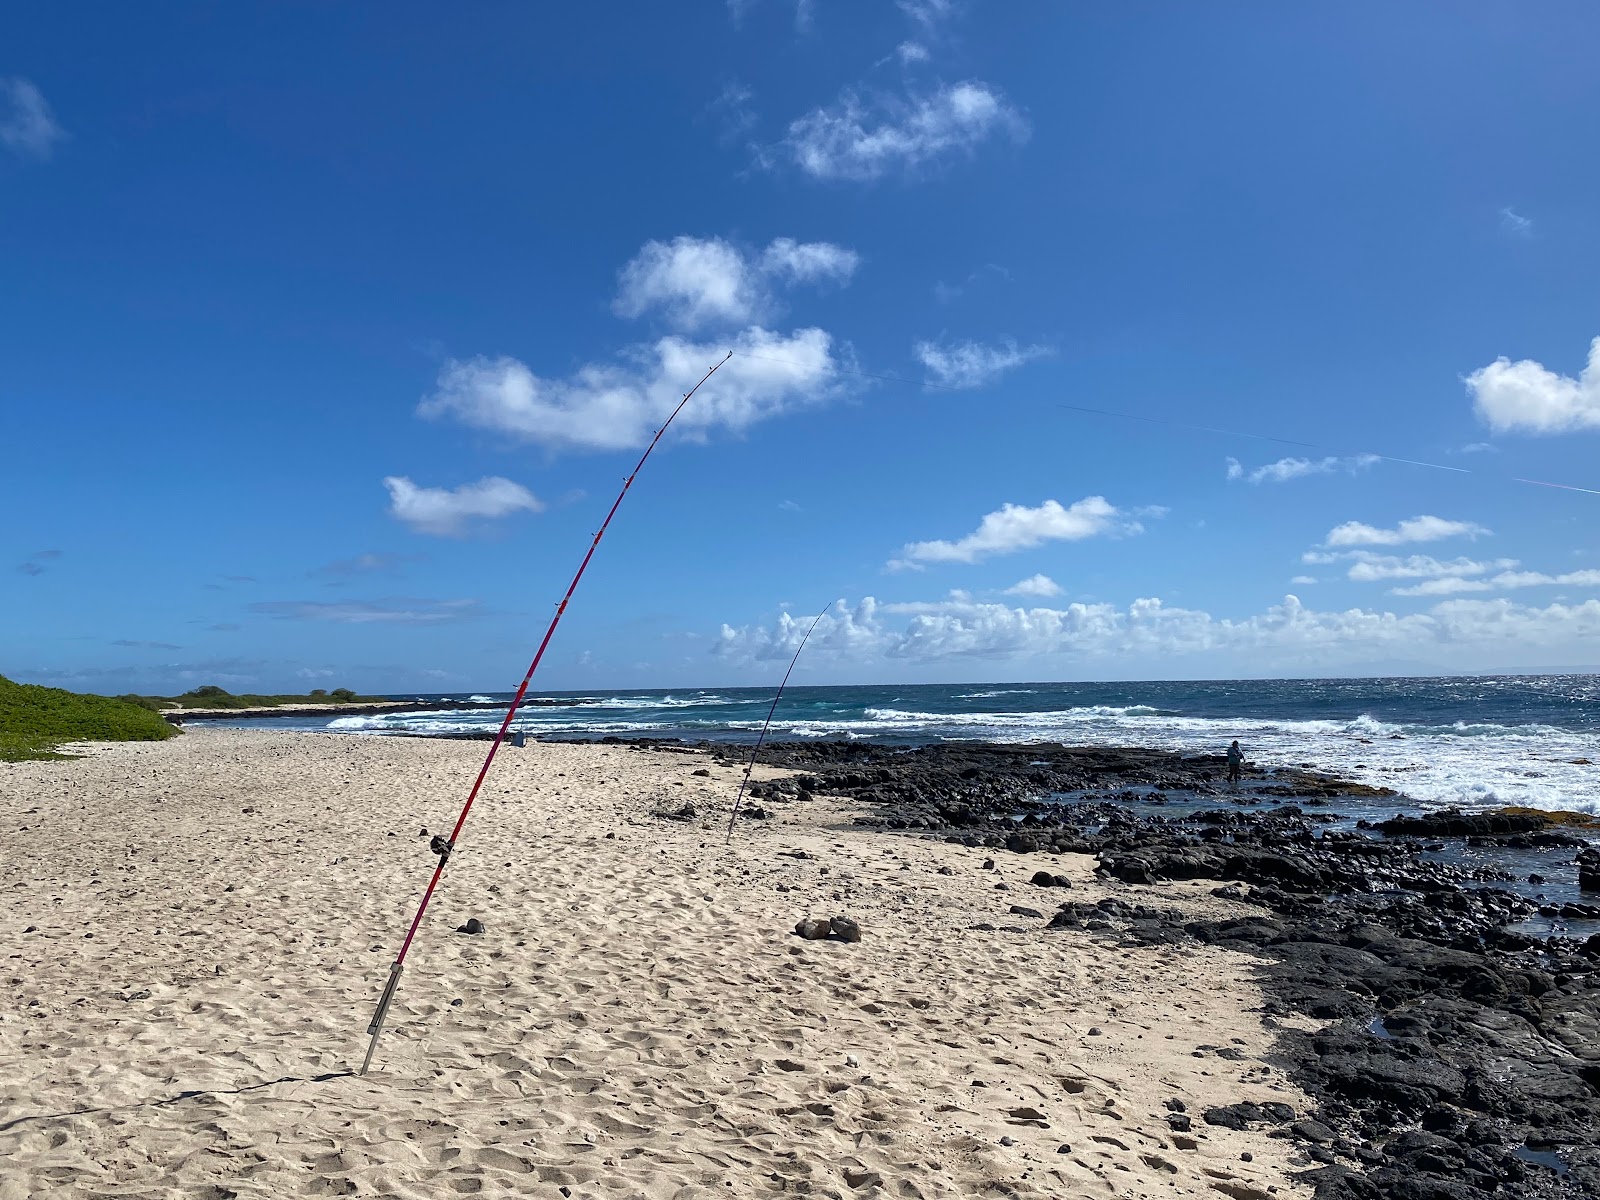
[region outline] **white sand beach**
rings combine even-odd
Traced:
[[[1211,948],[1125,949],[1077,931],[1050,932],[1007,908],[1101,897],[1090,858],[999,855],[991,872],[984,851],[848,827],[849,805],[828,799],[774,806],[769,821],[741,821],[728,847],[722,833],[739,773],[694,754],[606,746],[534,745],[501,753],[413,951],[371,1074],[358,1077],[368,1019],[433,860],[419,831],[448,831],[486,747],[483,743],[194,729],[168,743],[92,745],[78,761],[0,765],[3,994],[0,998],[0,1198],[524,1195],[675,1198],[749,1196],[1308,1197],[1292,1180],[1291,1141],[1204,1125],[1199,1110],[1244,1099],[1310,1105],[1264,1058],[1271,1042],[1249,958]],[[791,932],[800,917],[838,914],[861,923],[860,943],[804,942]],[[1198,885],[1136,892],[1213,913],[1227,908]],[[1042,865],[1074,878],[1070,894],[1027,886]],[[1165,1122],[1171,1097],[1187,1104],[1195,1129],[1176,1135]],[[700,813],[692,822],[657,819],[651,810],[688,799]],[[487,927],[480,937],[454,932],[471,916]]]

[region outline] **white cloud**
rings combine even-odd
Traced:
[[[469,521],[502,517],[518,511],[540,512],[545,506],[524,487],[510,480],[490,476],[454,489],[418,487],[407,477],[386,477],[383,481],[391,496],[390,513],[419,532],[436,535],[455,535],[463,532]]]
[[[251,611],[283,619],[338,622],[348,624],[431,624],[467,619],[481,615],[479,601],[471,599],[437,600],[400,597],[367,602],[359,601],[321,602],[313,601],[276,601],[251,604]]]
[[[932,375],[930,382],[940,387],[957,388],[977,388],[993,382],[1005,372],[1033,360],[1050,355],[1050,348],[1039,345],[1020,347],[1013,341],[1008,341],[992,346],[970,341],[956,342],[945,344],[923,341],[914,344],[914,354],[918,360]]]
[[[1252,484],[1267,482],[1279,483],[1315,474],[1325,474],[1343,471],[1354,473],[1381,461],[1379,456],[1367,454],[1345,457],[1330,456],[1319,460],[1290,457],[1247,471],[1238,460],[1231,457],[1226,459],[1226,475],[1229,480],[1243,479]]]
[[[1516,588],[1538,586],[1565,586],[1600,587],[1600,571],[1591,569],[1553,575],[1537,572],[1508,572],[1495,577],[1491,582],[1497,587]]]
[[[1490,583],[1481,579],[1471,579],[1458,576],[1445,576],[1426,580],[1421,583],[1405,587],[1391,589],[1390,594],[1401,596],[1442,596],[1470,592],[1479,592],[1493,590]]]
[[[1509,206],[1500,209],[1501,227],[1504,232],[1519,237],[1532,237],[1534,224],[1532,220],[1517,213]]]
[[[847,284],[860,262],[857,252],[826,242],[798,243],[792,238],[777,238],[772,241],[761,256],[759,269],[788,283],[829,281]]]
[[[931,29],[955,13],[957,7],[954,0],[897,0],[897,5],[906,16],[926,28]]]
[[[1005,136],[1018,143],[1027,139],[1028,127],[1021,115],[999,92],[981,81],[967,81],[904,99],[881,97],[869,105],[853,92],[846,92],[831,108],[819,108],[791,123],[784,145],[797,165],[807,174],[822,180],[872,181],[892,171],[914,172],[954,155],[969,154],[988,139]]]
[[[901,43],[896,47],[895,55],[904,64],[927,61],[930,57],[928,49],[919,42],[909,40]]]
[[[19,155],[45,159],[49,157],[56,143],[66,136],[39,90],[32,82],[21,78],[0,79],[0,143]]]
[[[513,357],[452,360],[441,371],[436,392],[422,402],[417,411],[426,418],[451,417],[468,425],[555,447],[609,450],[643,446],[695,382],[731,348],[735,354],[682,412],[675,427],[702,433],[714,428],[739,430],[792,409],[824,400],[837,392],[836,363],[829,334],[818,328],[800,329],[786,336],[753,327],[720,344],[697,344],[674,336],[629,349],[618,364],[588,364],[566,379],[543,379]]]
[[[1394,529],[1378,528],[1355,521],[1346,522],[1331,530],[1324,543],[1329,546],[1381,545],[1397,545],[1441,540],[1456,537],[1475,539],[1481,536],[1490,536],[1492,531],[1473,522],[1447,520],[1428,514],[1401,521]]]
[[[1461,557],[1451,560],[1440,560],[1426,555],[1412,555],[1404,558],[1363,551],[1357,551],[1331,556],[1327,559],[1341,558],[1354,561],[1346,576],[1353,581],[1368,582],[1412,578],[1428,579],[1452,576],[1461,577],[1480,576],[1492,570],[1505,570],[1519,565],[1512,559],[1501,559],[1484,562]],[[1315,561],[1308,554],[1305,561]]]
[[[1504,357],[1470,374],[1465,381],[1477,414],[1495,432],[1520,431],[1535,434],[1554,434],[1600,428],[1600,336],[1592,340],[1585,368],[1577,379],[1551,372],[1537,361],[1521,360],[1513,363]]]
[[[764,293],[740,250],[719,238],[700,239],[682,235],[669,243],[650,240],[619,273],[619,291],[612,308],[621,316],[637,317],[653,309],[663,309],[675,325],[690,329],[715,321],[742,323],[754,319],[765,303]]]
[[[1100,496],[1090,496],[1067,507],[1052,499],[1035,508],[1009,503],[985,516],[975,532],[957,541],[934,540],[907,544],[889,566],[902,568],[928,562],[974,563],[989,557],[1031,548],[1050,541],[1075,541],[1095,537],[1142,533],[1142,526]]]
[[[1022,580],[1005,590],[1004,594],[1011,595],[1046,598],[1060,595],[1063,590],[1054,580],[1041,573]]]
[[[1430,580],[1412,587],[1393,589],[1391,594],[1403,596],[1423,596],[1446,595],[1467,592],[1497,591],[1533,587],[1557,586],[1600,587],[1600,570],[1580,570],[1559,575],[1522,571],[1505,571],[1489,579],[1467,579],[1451,577]]]
[[[633,318],[654,310],[679,329],[692,330],[708,325],[744,325],[770,314],[776,308],[768,281],[790,284],[831,280],[846,284],[860,261],[856,252],[828,243],[799,243],[790,238],[777,238],[758,256],[750,256],[723,239],[680,236],[670,242],[648,241],[619,274],[619,291],[612,308],[618,315]]]
[[[1449,600],[1426,612],[1404,615],[1356,608],[1337,612],[1308,609],[1293,595],[1255,615],[1239,620],[1215,617],[1207,612],[1168,606],[1156,598],[1137,599],[1124,608],[1109,604],[1072,604],[1060,609],[1014,607],[976,601],[960,592],[939,603],[878,606],[870,596],[854,611],[824,617],[806,653],[858,666],[873,658],[935,662],[967,658],[1029,661],[1054,656],[1103,661],[1112,658],[1158,663],[1189,655],[1218,655],[1230,662],[1280,666],[1333,665],[1387,654],[1409,661],[1422,654],[1440,662],[1460,663],[1463,650],[1500,655],[1528,648],[1600,643],[1600,600],[1534,609],[1503,600]],[[792,655],[806,623],[784,615],[774,628],[722,626],[716,653],[731,659],[749,661],[782,660]],[[910,616],[902,627],[890,626],[884,617]]]
[[[1293,577],[1289,582],[1293,585],[1313,585],[1319,582],[1316,577],[1305,575],[1298,575]]]

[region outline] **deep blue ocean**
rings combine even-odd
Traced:
[[[789,687],[778,706],[769,738],[780,739],[846,738],[901,744],[971,739],[1220,751],[1236,738],[1257,764],[1311,766],[1400,791],[1422,807],[1524,805],[1600,813],[1600,675],[1169,682]],[[773,699],[771,688],[538,694],[584,701],[571,707],[533,707],[522,710],[513,727],[538,736],[641,735],[743,741],[753,740]],[[227,724],[373,735],[395,732],[447,733],[496,728],[502,715],[486,708],[330,718],[278,717]],[[509,694],[399,697],[428,705],[467,700],[510,700]]]

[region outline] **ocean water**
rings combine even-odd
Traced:
[[[1308,765],[1371,784],[1394,788],[1422,807],[1519,805],[1600,813],[1600,675],[1450,678],[790,687],[777,707],[769,739],[844,738],[894,744],[971,740],[1131,746],[1218,753],[1237,738],[1251,760],[1263,766]],[[688,690],[543,694],[583,701],[575,706],[524,708],[513,727],[539,737],[644,736],[753,741],[772,701],[771,689]],[[401,732],[441,734],[495,729],[504,714],[485,709],[448,709],[333,718],[278,717],[224,723],[372,735]],[[414,696],[420,706],[511,697],[506,695]]]

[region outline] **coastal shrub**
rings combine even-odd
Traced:
[[[147,706],[128,699],[75,693],[61,689],[19,684],[0,675],[0,762],[66,758],[55,749],[62,743],[74,741],[139,741],[160,740],[171,737],[178,731]]]
[[[334,690],[330,693],[331,699],[341,702],[351,702],[357,700],[357,694],[349,688],[339,688]]]

